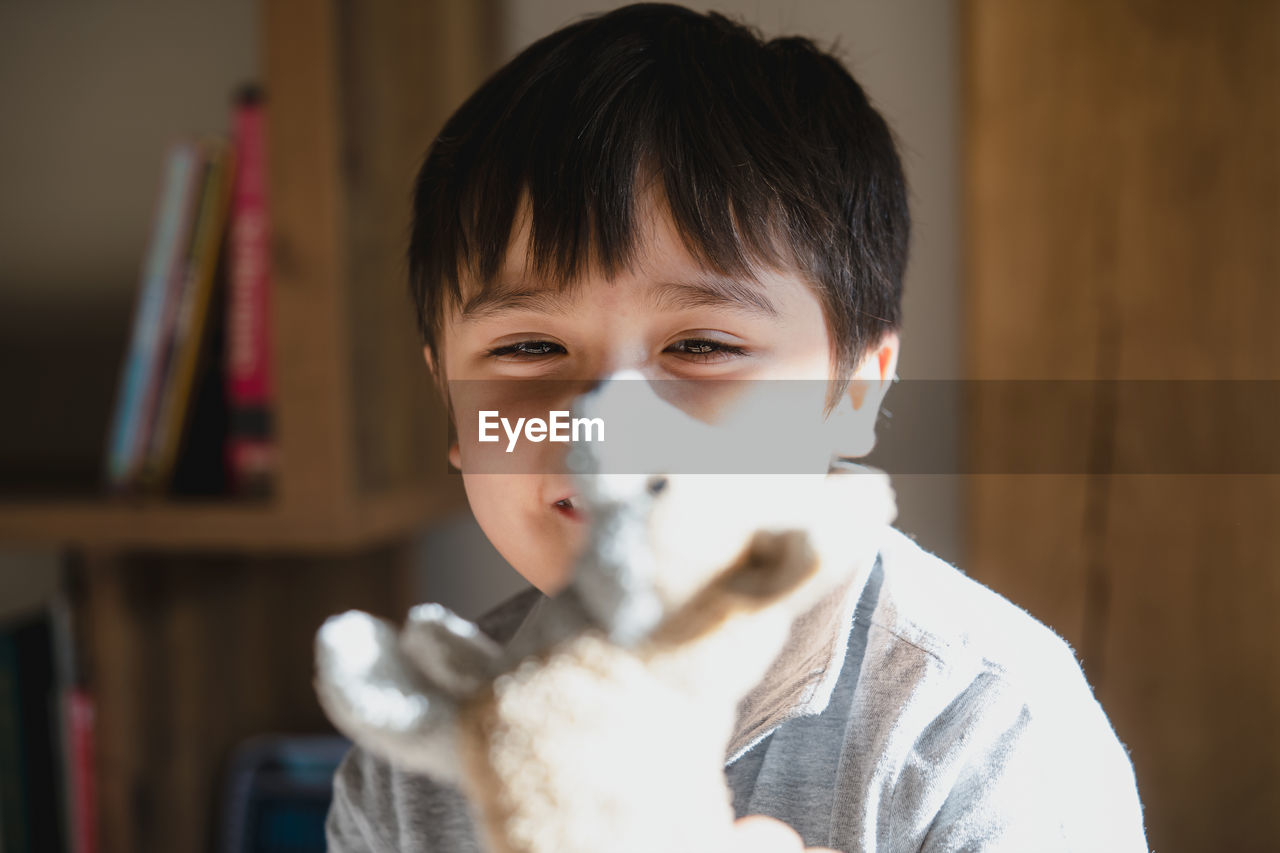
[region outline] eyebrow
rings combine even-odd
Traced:
[[[766,294],[762,285],[750,280],[746,281],[714,273],[704,273],[691,280],[666,282],[656,285],[651,292],[654,307],[660,310],[671,310],[703,307],[724,308],[777,318],[779,311]]]
[[[649,294],[650,303],[655,310],[677,310],[704,307],[723,308],[776,318],[780,313],[758,282],[741,280],[716,273],[704,272],[689,280],[662,282],[651,287]],[[460,313],[463,319],[475,320],[515,311],[528,311],[547,314],[563,314],[569,311],[574,296],[568,291],[518,284],[495,285],[469,298],[464,304]]]
[[[522,310],[548,314],[567,313],[572,297],[565,291],[516,284],[512,285],[496,285],[485,289],[466,300],[460,312],[462,318],[472,320]]]

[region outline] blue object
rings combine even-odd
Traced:
[[[324,825],[331,800],[334,773],[351,744],[346,738],[334,735],[302,736],[262,735],[243,742],[232,755],[226,781],[221,852],[226,853],[325,853]]]

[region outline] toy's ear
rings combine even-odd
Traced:
[[[818,568],[818,557],[805,530],[792,529],[779,531],[757,530],[737,559],[659,627],[655,638],[659,644],[682,645],[714,630],[735,613],[760,610],[789,594],[810,578]]]
[[[758,530],[737,562],[730,566],[712,585],[720,587],[722,591],[743,599],[753,600],[762,605],[782,597],[810,577],[816,568],[818,558],[805,531],[799,530],[768,531]]]

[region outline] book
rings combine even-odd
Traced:
[[[0,632],[0,850],[17,852],[28,849],[27,830],[26,801],[23,783],[24,775],[19,690],[19,674],[17,650],[14,638],[6,632]]]
[[[200,218],[202,202],[210,169],[208,144],[202,140],[190,142],[200,154],[196,177],[189,198],[181,241],[182,251],[175,259],[169,275],[163,313],[159,322],[159,331],[150,380],[144,391],[138,421],[139,427],[135,440],[133,468],[127,483],[129,490],[141,491],[148,450],[154,430],[164,384],[169,374],[174,352],[174,336],[180,307],[188,283],[190,262]]]
[[[184,271],[195,205],[193,201],[199,190],[204,158],[199,146],[186,140],[172,144],[167,153],[151,234],[145,258],[129,343],[121,370],[116,401],[109,430],[106,466],[106,483],[112,491],[128,490],[134,483],[141,461],[165,348],[166,326],[176,312],[176,294]]]
[[[80,653],[82,639],[76,637],[77,601],[83,606],[83,573],[64,564],[54,573],[56,579],[53,592],[44,599],[42,606],[48,615],[52,640],[54,688],[50,701],[56,706],[57,758],[60,772],[60,809],[66,849],[72,853],[96,853],[98,842],[97,800],[95,754],[95,716],[93,696],[87,685]]]
[[[220,257],[220,268],[215,277],[205,320],[205,335],[188,400],[189,412],[169,481],[167,494],[171,497],[224,497],[231,493],[229,482],[230,471],[226,463],[225,451],[230,429],[230,420],[226,389],[224,354],[225,348],[226,278],[225,263]]]
[[[225,361],[230,430],[225,450],[232,491],[242,494],[262,494],[270,491],[276,459],[273,431],[273,380],[270,283],[270,225],[268,206],[265,106],[261,90],[251,85],[238,92],[233,113],[233,146],[237,167],[232,192],[228,256],[229,261]]]
[[[95,711],[92,696],[85,687],[74,686],[63,689],[62,696],[63,731],[65,743],[66,803],[69,849],[73,853],[96,853],[98,846],[97,821],[97,801],[95,767]]]
[[[189,251],[168,341],[169,353],[159,385],[158,398],[145,456],[138,477],[140,488],[160,494],[168,489],[184,433],[193,408],[198,367],[209,336],[210,309],[228,217],[233,158],[226,141],[211,138],[205,142],[206,162]]]
[[[60,757],[54,627],[50,613],[43,612],[0,628],[0,810],[0,824],[5,834],[0,840],[6,853],[32,851],[55,853],[66,848],[62,793],[63,775]]]
[[[67,581],[70,577],[60,556],[49,561],[21,555],[0,561],[0,852],[9,853],[72,851],[94,853],[97,840],[96,795],[94,786],[92,697],[84,686],[74,634],[74,610]]]

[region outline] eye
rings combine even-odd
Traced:
[[[521,359],[534,359],[552,355],[563,354],[567,352],[563,346],[553,342],[542,340],[531,340],[527,341],[520,341],[487,350],[486,355],[496,358]]]
[[[680,340],[666,350],[693,361],[712,362],[722,361],[745,355],[745,350],[741,347],[713,340],[696,338]]]

